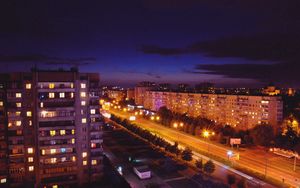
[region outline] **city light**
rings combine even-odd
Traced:
[[[136,120],[136,116],[130,116],[129,119],[131,121],[135,121]]]
[[[203,135],[206,139],[207,138],[209,137],[209,133],[206,129],[203,133]]]
[[[228,151],[227,152],[227,156],[230,158],[233,154],[234,153],[230,150]]]
[[[179,127],[178,126],[178,123],[174,123],[173,126],[175,128]]]

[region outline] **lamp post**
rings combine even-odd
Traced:
[[[209,138],[211,135],[215,135],[215,133],[213,132],[207,131],[209,130],[204,130],[202,134],[205,139],[206,137],[207,141],[207,150],[209,154],[210,145],[209,140]]]
[[[176,121],[174,124],[173,122],[173,127],[176,129],[180,128],[178,127],[183,127],[184,124],[182,122],[178,124]],[[179,140],[179,132],[177,132],[177,143]],[[177,131],[179,131],[178,129]]]

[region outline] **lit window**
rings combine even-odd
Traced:
[[[56,153],[56,149],[51,149],[50,152],[51,154],[55,154]]]
[[[61,152],[64,153],[66,152],[66,148],[61,148]]]
[[[55,86],[55,84],[54,83],[50,83],[49,85],[49,89],[53,89]]]
[[[7,181],[7,179],[6,178],[2,178],[0,181],[0,183],[6,183]]]
[[[96,147],[96,143],[91,143],[91,148],[95,148]]]
[[[52,188],[58,188],[58,185],[53,185]]]
[[[20,93],[16,93],[16,98],[21,98],[22,96],[22,94]]]
[[[95,114],[96,113],[95,109],[91,109],[90,112],[91,114]]]
[[[87,152],[83,152],[82,155],[83,158],[87,157]]]
[[[31,89],[31,84],[29,83],[26,84],[26,89]]]
[[[12,127],[12,123],[10,121],[8,124],[8,127]]]
[[[92,160],[91,163],[93,165],[97,165],[97,160]]]
[[[86,98],[86,92],[82,92],[81,91],[80,96],[84,98],[85,96]]]
[[[15,112],[16,116],[20,116],[21,114],[21,112],[19,111],[17,111]]]
[[[54,98],[55,96],[55,94],[53,93],[49,93],[49,98]]]
[[[65,135],[66,133],[66,131],[64,130],[60,130],[60,135]]]
[[[28,154],[32,154],[33,152],[33,148],[28,148],[27,150]]]
[[[17,126],[21,126],[22,122],[21,124],[21,121],[16,121],[15,124]]]
[[[19,101],[17,104],[16,102],[16,107],[21,108],[22,106],[22,105]]]
[[[73,128],[71,132],[72,134],[73,136],[75,134],[75,130]]]
[[[81,101],[81,106],[85,106],[86,105],[86,101]]]
[[[51,158],[51,163],[56,163],[57,162],[57,158]]]
[[[55,136],[56,132],[55,130],[50,130],[50,134],[51,136]]]
[[[27,111],[26,113],[27,117],[32,117],[32,112],[31,111]]]
[[[42,101],[40,104],[40,108],[43,108],[44,106]]]
[[[85,83],[81,83],[81,87],[82,89],[86,88],[86,84]]]
[[[59,93],[59,97],[61,98],[65,98],[65,93]]]
[[[74,93],[72,91],[71,96],[71,98],[74,98]]]
[[[85,159],[83,162],[84,167],[86,164],[87,166],[87,161]]]
[[[87,121],[87,119],[86,118],[82,118],[82,123],[86,123]]]
[[[45,155],[45,150],[44,149],[41,151],[42,155]]]
[[[75,143],[75,139],[73,138],[71,141],[72,145],[73,144]]]
[[[28,157],[28,162],[33,162],[33,157]]]
[[[3,101],[0,101],[0,106],[3,106]]]
[[[32,120],[29,120],[29,126],[32,126]]]
[[[74,84],[72,82],[70,86],[72,88],[74,88]]]
[[[29,169],[28,167],[29,171],[33,171],[34,170],[34,166],[29,166]]]
[[[76,157],[74,156],[72,156],[72,161],[75,162],[76,161]]]
[[[61,160],[61,162],[65,162],[66,161],[66,157],[62,157]]]

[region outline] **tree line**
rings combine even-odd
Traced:
[[[247,130],[237,130],[230,126],[226,125],[219,124],[214,121],[201,117],[192,117],[187,115],[186,113],[182,114],[174,112],[165,107],[161,107],[157,112],[161,119],[161,125],[168,127],[173,127],[174,122],[182,122],[182,126],[178,126],[177,129],[186,133],[197,136],[201,136],[203,130],[210,130],[216,133],[212,139],[215,139],[221,143],[228,144],[229,138],[241,138],[243,146],[249,146],[258,145],[266,147],[279,147],[284,149],[288,149],[300,153],[300,136],[295,129],[290,126],[280,127],[274,130],[273,126],[266,124],[259,124],[251,129]]]

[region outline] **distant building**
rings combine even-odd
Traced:
[[[165,106],[174,112],[182,113],[186,113],[191,116],[198,117],[198,116],[213,120],[218,123],[223,124],[227,124],[240,130],[252,129],[255,125],[264,123],[273,125],[276,128],[282,120],[283,103],[281,97],[273,96],[260,96],[238,95],[211,94],[191,93],[172,92],[150,91],[145,91],[145,99],[142,104],[147,108],[156,111],[161,107]]]
[[[180,83],[182,84],[178,84],[178,88],[177,88],[179,92],[186,92],[190,90],[190,88],[188,84]]]
[[[143,104],[145,100],[146,91],[152,90],[152,89],[156,87],[156,84],[153,82],[140,82],[134,89],[134,95],[135,103],[138,105],[143,105]]]
[[[99,112],[99,74],[95,73],[80,73],[76,70],[66,71],[49,71],[35,70],[31,72],[0,74],[0,187],[5,186],[13,187],[13,186],[44,187],[73,187],[98,180],[102,175],[102,131],[103,120]]]
[[[134,88],[127,88],[126,95],[126,99],[129,100],[133,100],[135,98],[134,93]]]
[[[197,84],[195,86],[195,91],[198,93],[215,93],[215,87],[213,83],[205,82]]]
[[[158,85],[158,90],[163,91],[170,91],[171,89],[171,84],[167,83],[162,83]]]
[[[107,96],[112,99],[115,99],[117,101],[122,101],[126,99],[127,91],[122,88],[120,89],[112,89],[107,91]]]
[[[270,85],[263,89],[262,92],[263,94],[272,96],[277,95],[281,94],[280,93],[280,89],[276,88],[273,84],[270,84]]]

